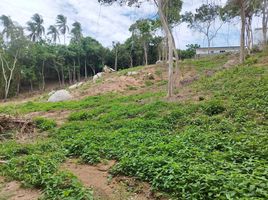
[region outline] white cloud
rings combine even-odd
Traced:
[[[152,1],[144,3],[140,8],[130,7],[125,6],[121,7],[115,4],[111,6],[101,6],[98,2],[98,0],[11,0],[0,0],[1,14],[9,15],[14,20],[25,26],[26,22],[30,20],[31,16],[36,13],[40,14],[44,17],[46,27],[55,23],[55,19],[58,14],[63,14],[68,17],[69,27],[75,21],[79,21],[82,25],[84,35],[88,35],[97,39],[105,46],[110,47],[113,41],[118,41],[123,42],[131,35],[128,30],[130,25],[135,22],[138,18],[144,18],[150,16],[154,16],[156,13],[156,9]],[[179,48],[185,48],[185,44],[197,43],[203,46],[207,46],[203,41],[203,36],[188,29],[186,24],[182,24],[174,29],[175,39]],[[228,26],[224,26],[219,35],[213,42],[214,45],[228,45],[227,40]],[[201,5],[203,1],[197,0],[186,0],[184,3],[182,12],[189,11],[194,11],[197,7]],[[239,40],[239,35],[237,25],[235,26],[230,26],[229,32],[230,33],[229,45],[236,45]],[[223,5],[227,0],[218,0]]]

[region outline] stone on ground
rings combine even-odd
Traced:
[[[72,99],[72,95],[66,90],[60,90],[58,91],[57,91],[49,97],[48,102],[54,102],[67,101]]]

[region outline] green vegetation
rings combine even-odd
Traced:
[[[57,125],[55,121],[50,119],[47,119],[42,117],[38,117],[34,119],[34,121],[36,125],[37,128],[43,131],[51,130],[52,129],[56,127]]]
[[[231,68],[227,70],[217,72],[211,77],[203,76],[189,87],[194,94],[209,94],[209,98],[199,97],[200,102],[190,98],[185,102],[169,102],[165,100],[163,91],[126,96],[112,94],[90,97],[80,101],[56,103],[46,103],[32,102],[14,106],[0,107],[1,112],[11,113],[13,109],[18,113],[64,109],[74,111],[69,117],[69,121],[59,128],[53,128],[48,139],[31,144],[22,145],[13,141],[9,141],[0,143],[0,155],[10,162],[0,168],[2,174],[21,181],[26,185],[42,188],[45,199],[92,199],[91,191],[86,190],[72,174],[59,170],[59,166],[67,157],[78,157],[83,163],[95,164],[104,159],[116,159],[118,164],[110,170],[113,175],[127,175],[150,183],[154,190],[166,192],[175,199],[268,199],[268,173],[267,169],[268,161],[268,126],[267,122],[268,106],[268,70],[266,66],[245,65]],[[206,58],[195,61],[185,61],[186,65],[191,65],[201,72],[206,67],[218,69],[218,64],[225,61],[227,57],[218,57],[210,61]],[[41,124],[50,124],[45,119]]]

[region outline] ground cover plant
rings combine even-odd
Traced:
[[[61,110],[73,110],[65,124],[59,128],[55,127],[49,130],[49,138],[30,144],[19,144],[14,141],[0,142],[0,156],[11,162],[0,167],[1,174],[23,182],[27,186],[31,186],[43,189],[43,199],[92,199],[91,191],[84,188],[78,180],[71,174],[59,169],[60,164],[68,157],[75,157],[88,164],[95,164],[108,159],[114,159],[118,161],[111,171],[112,175],[127,175],[150,183],[154,190],[165,192],[173,199],[268,199],[268,123],[268,67],[250,64],[244,66],[238,66],[216,72],[213,76],[208,77],[204,76],[189,86],[194,93],[203,92],[209,93],[210,97],[198,101],[190,99],[185,102],[175,101],[167,101],[165,97],[165,91],[160,90],[132,95],[107,94],[98,96],[88,97],[84,100],[59,103],[49,103],[32,102],[20,105],[1,107],[0,111],[6,113],[23,113],[38,111]],[[207,61],[189,61],[197,70],[206,69]],[[209,67],[213,68],[213,62]],[[219,68],[216,63],[214,67]]]

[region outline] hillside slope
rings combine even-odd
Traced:
[[[112,175],[129,176],[149,183],[154,191],[161,191],[171,198],[178,199],[268,199],[268,193],[268,133],[268,65],[266,57],[264,52],[248,59],[244,66],[226,66],[227,56],[220,56],[198,60],[184,61],[183,66],[185,79],[180,84],[173,99],[166,100],[165,96],[166,80],[162,74],[164,69],[160,67],[153,71],[154,76],[160,78],[148,79],[134,88],[130,86],[120,92],[106,93],[90,96],[78,101],[56,103],[38,102],[30,102],[22,104],[0,107],[0,112],[23,115],[34,112],[49,112],[68,111],[67,121],[60,127],[47,126],[53,122],[44,119],[41,123],[41,127],[48,127],[48,136],[23,144],[14,140],[5,140],[0,143],[0,157],[4,160],[9,160],[8,164],[0,166],[2,175],[21,181],[25,184],[43,189],[45,199],[92,199],[91,190],[86,189],[72,174],[62,171],[59,167],[66,158],[79,158],[83,163],[94,164],[108,160],[116,160],[116,164],[110,171]]]

